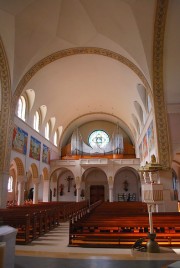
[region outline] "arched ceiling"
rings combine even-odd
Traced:
[[[0,21],[4,24],[0,28],[8,57],[12,80],[12,89],[15,93],[18,84],[26,73],[38,62],[44,58],[56,52],[77,47],[90,47],[108,50],[122,56],[127,59],[141,72],[152,90],[153,78],[153,69],[152,71],[154,25],[156,6],[156,0],[52,0],[0,0]],[[92,114],[94,119],[99,119],[99,115],[106,115],[116,118],[123,123],[127,130],[133,133],[134,124],[132,114],[138,116],[133,102],[137,102],[142,106],[142,101],[137,90],[138,85],[143,83],[142,79],[135,73],[133,68],[111,57],[100,55],[96,53],[89,53],[72,55],[58,59],[42,67],[29,81],[25,86],[23,90],[33,89],[35,93],[35,100],[32,111],[43,105],[47,106],[46,122],[52,117],[56,117],[56,127],[61,126],[65,129],[78,118],[79,125],[86,114]],[[173,0],[169,2],[167,17],[167,25],[165,34],[164,65],[165,75],[164,84],[167,104],[180,103],[180,96],[179,92],[180,78],[178,74],[180,58],[179,48],[180,44],[180,36],[177,28],[180,23],[180,16],[178,16],[180,9],[180,1]],[[7,30],[12,37],[7,36]]]

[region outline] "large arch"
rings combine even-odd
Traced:
[[[74,189],[75,181],[75,177],[73,171],[68,168],[64,167],[59,167],[52,171],[52,172],[50,176],[50,185],[49,187],[51,195],[50,199],[54,201],[75,201],[76,199],[74,193],[75,187]],[[69,177],[69,182],[68,180]]]
[[[17,172],[17,176],[21,176],[25,175],[25,172],[23,163],[21,159],[17,157],[14,159],[14,161],[16,165]]]
[[[53,62],[62,58],[71,56],[75,55],[88,54],[94,54],[99,56],[103,56],[111,58],[125,65],[129,68],[139,77],[149,94],[152,101],[152,91],[149,84],[142,71],[131,61],[125,57],[115,52],[111,51],[110,50],[96,47],[77,47],[75,48],[71,48],[59,51],[56,52],[44,58],[31,67],[22,78],[19,83],[14,93],[14,105],[16,105],[17,101],[21,94],[25,86],[37,72],[47,65]]]
[[[121,119],[114,115],[106,113],[102,113],[102,112],[100,113],[91,113],[82,115],[77,118],[76,118],[71,122],[68,125],[64,130],[61,136],[60,141],[59,143],[60,147],[65,146],[68,138],[72,133],[74,129],[84,124],[85,123],[96,120],[105,120],[119,125],[124,130],[125,130],[128,135],[131,139],[134,144],[135,142],[135,137],[132,133],[130,129],[127,125],[126,122],[122,121]]]
[[[0,135],[0,171],[8,171],[9,169],[10,158],[11,144],[11,139],[12,131],[9,133],[12,123],[10,120],[11,112],[11,83],[9,67],[8,61],[5,49],[1,37],[0,38],[0,72],[1,94],[1,101],[0,122],[0,130],[1,128]]]
[[[164,38],[166,19],[168,7],[168,0],[158,0],[157,3],[154,30],[153,56],[153,81],[154,109],[156,117],[155,124],[156,122],[157,143],[157,147],[158,151],[159,161],[164,167],[169,168],[171,164],[170,153],[169,131],[168,130],[167,115],[165,105],[164,95],[163,76],[163,64],[164,54],[163,56],[164,48]]]
[[[75,48],[71,48],[56,52],[44,58],[31,67],[22,78],[19,83],[14,93],[13,98],[13,106],[15,111],[16,104],[23,90],[26,85],[41,69],[45,67],[49,64],[61,59],[65,57],[68,57],[76,55],[83,55],[92,54],[101,57],[107,57],[120,63],[128,67],[132,72],[136,74],[141,81],[148,93],[151,99],[152,103],[153,103],[152,89],[151,89],[149,84],[142,71],[131,61],[125,57],[119,54],[109,50],[103,48],[95,47],[80,47]],[[106,117],[111,117],[111,120],[118,122],[121,126],[125,128],[131,137],[132,140],[135,141],[135,138],[132,132],[125,122],[124,122],[119,118],[117,116],[101,112],[96,114],[98,121],[101,116]],[[81,115],[77,118],[70,122],[63,132],[59,145],[62,146],[63,140],[65,136],[70,130],[75,123],[76,125],[78,121],[83,120],[83,117],[95,116],[95,113],[91,113],[89,114]]]
[[[161,70],[162,72],[162,60],[163,56],[162,41],[160,46],[158,40],[163,38],[164,34],[167,5],[162,3],[164,1],[158,1],[159,4],[157,6],[155,26],[154,43],[154,60],[153,58],[154,66],[154,97],[151,89],[144,75],[140,69],[132,62],[128,59],[119,54],[106,49],[94,47],[71,48],[56,52],[44,58],[31,67],[22,78],[19,83],[14,93],[13,104],[13,108],[15,108],[17,101],[25,86],[37,72],[47,65],[53,62],[62,58],[67,57],[74,55],[87,54],[94,54],[100,56],[104,56],[109,57],[120,62],[125,65],[133,71],[140,79],[148,92],[152,103],[156,103],[156,112],[159,117],[156,118],[154,113],[154,117],[155,121],[158,120],[156,123],[157,128],[156,129],[157,136],[156,137],[158,140],[158,149],[160,162],[163,162],[165,166],[169,167],[170,163],[169,158],[168,135],[167,124],[167,120],[164,111],[165,111],[164,96],[159,103],[159,94],[161,90],[161,97],[164,93],[161,85],[160,90],[157,86],[158,82],[162,84]],[[159,30],[159,22],[161,25],[163,29]],[[163,138],[161,133],[166,133],[167,135],[163,134]],[[157,71],[158,75],[155,75]],[[152,105],[152,106],[154,110],[154,105]],[[159,58],[161,58],[159,63]],[[160,53],[158,52],[160,49]],[[166,151],[166,153],[163,152]]]
[[[11,108],[11,83],[9,67],[8,61],[5,49],[1,37],[0,38],[0,73],[1,95],[1,100],[0,123],[0,130],[1,128],[0,135],[0,207],[6,207],[7,193],[4,189],[7,189],[8,180],[8,176],[10,164],[10,156],[12,144],[11,142],[12,138],[13,123],[12,119]]]
[[[103,169],[99,167],[88,167],[84,172],[82,175],[81,192],[82,190],[84,191],[84,195],[86,200],[89,200],[90,204],[95,202],[99,200],[106,201],[109,199],[109,195],[108,190],[109,189],[107,175]]]
[[[133,168],[128,166],[126,166],[117,170],[116,173],[114,177],[114,201],[140,201],[141,199],[141,188],[140,177],[136,169]]]

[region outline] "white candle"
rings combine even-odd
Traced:
[[[0,242],[0,268],[4,268],[5,250],[6,243],[4,242]]]
[[[149,212],[149,220],[150,230],[150,234],[154,233],[153,232],[153,225],[152,216],[152,212]]]

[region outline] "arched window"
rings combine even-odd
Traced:
[[[24,121],[25,121],[26,107],[26,102],[24,97],[22,96],[21,96],[18,101],[18,103],[17,116],[23,120]]]
[[[13,178],[11,175],[8,180],[8,192],[13,192]]]
[[[57,129],[54,134],[54,145],[57,146],[57,142],[58,136]]]
[[[50,136],[50,125],[48,121],[45,127],[45,138],[49,140]]]
[[[40,118],[39,113],[40,112],[36,111],[34,117],[34,129],[39,132]]]

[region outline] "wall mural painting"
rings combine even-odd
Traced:
[[[50,151],[49,147],[47,147],[44,143],[43,145],[42,160],[42,162],[47,163],[45,164],[50,164]]]
[[[143,159],[145,159],[148,155],[148,148],[147,139],[147,135],[145,135],[143,139]]]
[[[28,133],[23,130],[20,128],[16,126],[15,125],[13,132],[12,145],[12,149],[18,152],[26,155],[27,151],[27,145]]]
[[[31,136],[30,144],[30,148],[29,157],[30,157],[36,160],[40,161],[41,144],[41,142],[36,139],[35,138]]]
[[[149,154],[154,148],[154,132],[153,125],[153,121],[152,121],[147,131],[148,138],[148,142]]]

